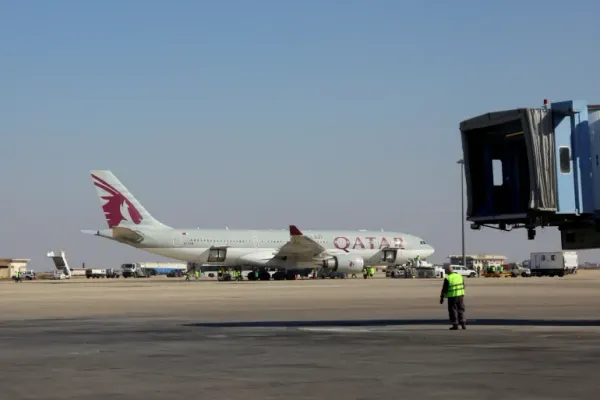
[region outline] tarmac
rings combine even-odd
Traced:
[[[440,279],[376,279],[314,280],[268,282],[186,282],[178,278],[53,281],[1,283],[2,309],[0,316],[0,398],[17,399],[210,399],[392,399],[588,399],[598,399],[600,359],[600,273],[584,271],[565,278],[483,278],[466,280],[468,330],[449,332],[445,305],[439,305]]]

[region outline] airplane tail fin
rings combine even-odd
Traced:
[[[97,193],[100,199],[102,208],[109,228],[120,227],[153,227],[170,228],[154,218],[141,204],[110,170],[92,170],[91,174],[93,182],[96,187]]]

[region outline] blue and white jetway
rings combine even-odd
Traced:
[[[484,226],[504,230],[526,227],[530,241],[534,239],[537,227],[557,226],[560,230],[563,250],[600,248],[600,105],[589,105],[586,101],[573,100],[552,103],[536,108],[522,108],[488,113],[460,122],[468,202],[467,217],[472,229],[480,229]]]

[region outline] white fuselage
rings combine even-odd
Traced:
[[[113,237],[113,231],[109,229],[97,231],[99,236],[117,240],[148,252],[178,260],[213,265],[225,265],[230,266],[245,265],[270,266],[282,268],[305,267],[313,266],[314,262],[301,261],[288,258],[284,260],[273,258],[280,248],[290,241],[289,230],[240,230],[218,229],[183,229],[145,228],[134,231],[144,238],[135,242]],[[363,258],[366,264],[402,264],[417,257],[426,258],[435,251],[432,247],[416,236],[397,232],[347,231],[305,231],[304,235],[309,237],[334,254],[352,254]],[[383,262],[384,249],[394,249],[394,258]]]
[[[177,229],[169,227],[154,218],[110,170],[92,170],[91,175],[109,229],[87,231],[83,232],[111,239],[151,253],[182,261],[217,266],[260,266],[290,269],[299,268],[311,268],[319,265],[337,271],[360,271],[364,265],[387,265],[402,264],[417,257],[426,258],[435,250],[418,236],[397,232],[324,230],[303,232],[294,225],[284,230],[202,229]]]

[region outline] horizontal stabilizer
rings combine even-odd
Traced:
[[[130,241],[134,241],[139,242],[143,240],[143,236],[139,233],[128,228],[120,227],[113,227],[112,229],[113,233],[113,237],[116,239],[124,239]]]
[[[130,242],[139,242],[143,241],[144,237],[141,233],[128,228],[122,227],[113,227],[112,229],[96,230],[81,230],[82,233],[118,240]]]

